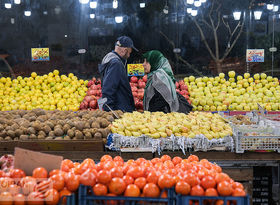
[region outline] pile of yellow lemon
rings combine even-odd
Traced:
[[[68,76],[64,75],[59,75],[59,70],[55,70],[47,75],[39,76],[35,72],[31,73],[31,77],[24,77],[19,76],[15,79],[0,77],[0,111],[19,110],[30,110],[40,108],[47,110],[69,110],[76,111],[79,109],[80,103],[86,95],[88,81],[80,80],[72,73],[68,74]]]

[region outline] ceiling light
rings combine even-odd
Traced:
[[[279,6],[274,6],[273,10],[274,12],[278,12],[279,8]]]
[[[240,20],[241,16],[241,12],[239,11],[235,11],[234,13],[233,11],[234,20]]]
[[[119,1],[115,0],[113,2],[113,7],[114,9],[118,8],[118,2]]]
[[[200,7],[201,6],[201,2],[199,1],[195,1],[194,4],[195,7]]]
[[[267,9],[269,10],[273,10],[274,5],[272,4],[267,4]]]
[[[145,3],[140,3],[140,8],[145,8]]]
[[[191,13],[192,16],[197,16],[198,12],[197,10],[192,10]]]
[[[94,2],[90,2],[90,8],[94,8],[93,9],[97,8],[97,1],[92,1]]]
[[[78,1],[82,4],[88,4],[89,2],[89,0],[80,0]]]
[[[24,15],[28,17],[31,16],[31,11],[24,11]]]
[[[191,14],[190,13],[192,12],[192,8],[187,8],[187,13]]]
[[[5,8],[9,9],[13,6],[12,5],[11,3],[5,3]]]
[[[15,5],[16,4],[20,4],[21,2],[21,0],[14,0]]]
[[[187,4],[193,4],[194,2],[194,0],[187,0]]]
[[[90,18],[93,19],[95,18],[95,14],[90,14]]]
[[[262,11],[254,11],[254,16],[255,20],[260,20],[262,15]]]
[[[116,16],[115,18],[115,22],[118,23],[122,23],[123,21],[123,16]]]

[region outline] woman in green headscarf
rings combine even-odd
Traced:
[[[148,74],[148,78],[147,83],[145,88],[144,99],[144,110],[152,111],[153,112],[158,111],[162,111],[166,113],[171,112],[177,112],[179,109],[179,101],[177,96],[175,83],[176,81],[174,77],[173,72],[170,65],[168,61],[161,52],[156,50],[151,50],[153,51],[146,52],[143,56],[145,60],[143,64],[145,72]]]

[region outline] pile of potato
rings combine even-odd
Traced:
[[[112,113],[98,110],[94,111],[86,111],[88,110],[74,112],[72,111],[61,111],[57,110],[53,111],[47,111],[40,109],[35,109],[30,111],[26,110],[18,110],[6,112],[0,112],[0,140],[86,140],[106,138],[110,131],[108,127],[115,118]],[[120,111],[116,111],[117,115],[120,116],[124,113]]]

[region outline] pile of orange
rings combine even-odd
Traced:
[[[245,196],[246,193],[242,184],[234,181],[227,174],[223,173],[221,167],[212,163],[205,159],[200,160],[196,155],[190,155],[186,160],[176,156],[172,159],[169,155],[164,155],[160,158],[156,158],[149,160],[142,158],[125,162],[120,156],[113,158],[108,155],[104,155],[97,164],[91,159],[86,159],[81,163],[73,162],[67,159],[63,161],[59,170],[53,170],[48,173],[46,169],[39,167],[33,170],[33,176],[26,176],[22,170],[18,169],[13,169],[6,173],[0,171],[0,204],[11,205],[27,204],[28,205],[53,205],[57,204],[62,196],[69,195],[77,190],[81,184],[92,187],[95,196],[116,196],[139,197],[167,197],[167,193],[166,189],[175,187],[175,192],[182,195],[201,196]],[[217,205],[222,205],[223,201],[218,200],[213,202]]]
[[[71,191],[75,191],[78,187],[71,190],[72,187],[67,184],[71,179],[68,174],[59,170],[54,170],[49,173],[44,167],[39,167],[33,170],[32,176],[26,176],[23,170],[17,169],[12,169],[6,173],[0,170],[0,205],[25,205],[23,204],[31,205],[55,205],[59,203],[61,197],[71,195]],[[63,198],[62,204],[66,204],[66,198]],[[79,187],[79,180],[78,185]]]
[[[234,181],[227,174],[223,173],[221,167],[212,163],[205,159],[200,160],[196,155],[192,155],[185,159],[178,157],[171,158],[170,156],[164,155],[160,158],[155,158],[151,160],[147,160],[143,158],[139,158],[136,160],[129,160],[126,162],[119,156],[113,158],[109,155],[105,155],[100,159],[100,163],[95,164],[93,160],[89,159],[84,160],[81,164],[65,160],[62,164],[61,170],[74,174],[80,177],[80,183],[85,185],[92,186],[94,194],[98,196],[117,196],[140,197],[167,197],[166,188],[175,187],[176,192],[183,195],[202,196],[245,196],[246,193],[242,184]],[[223,204],[223,201],[217,201],[216,204]]]

